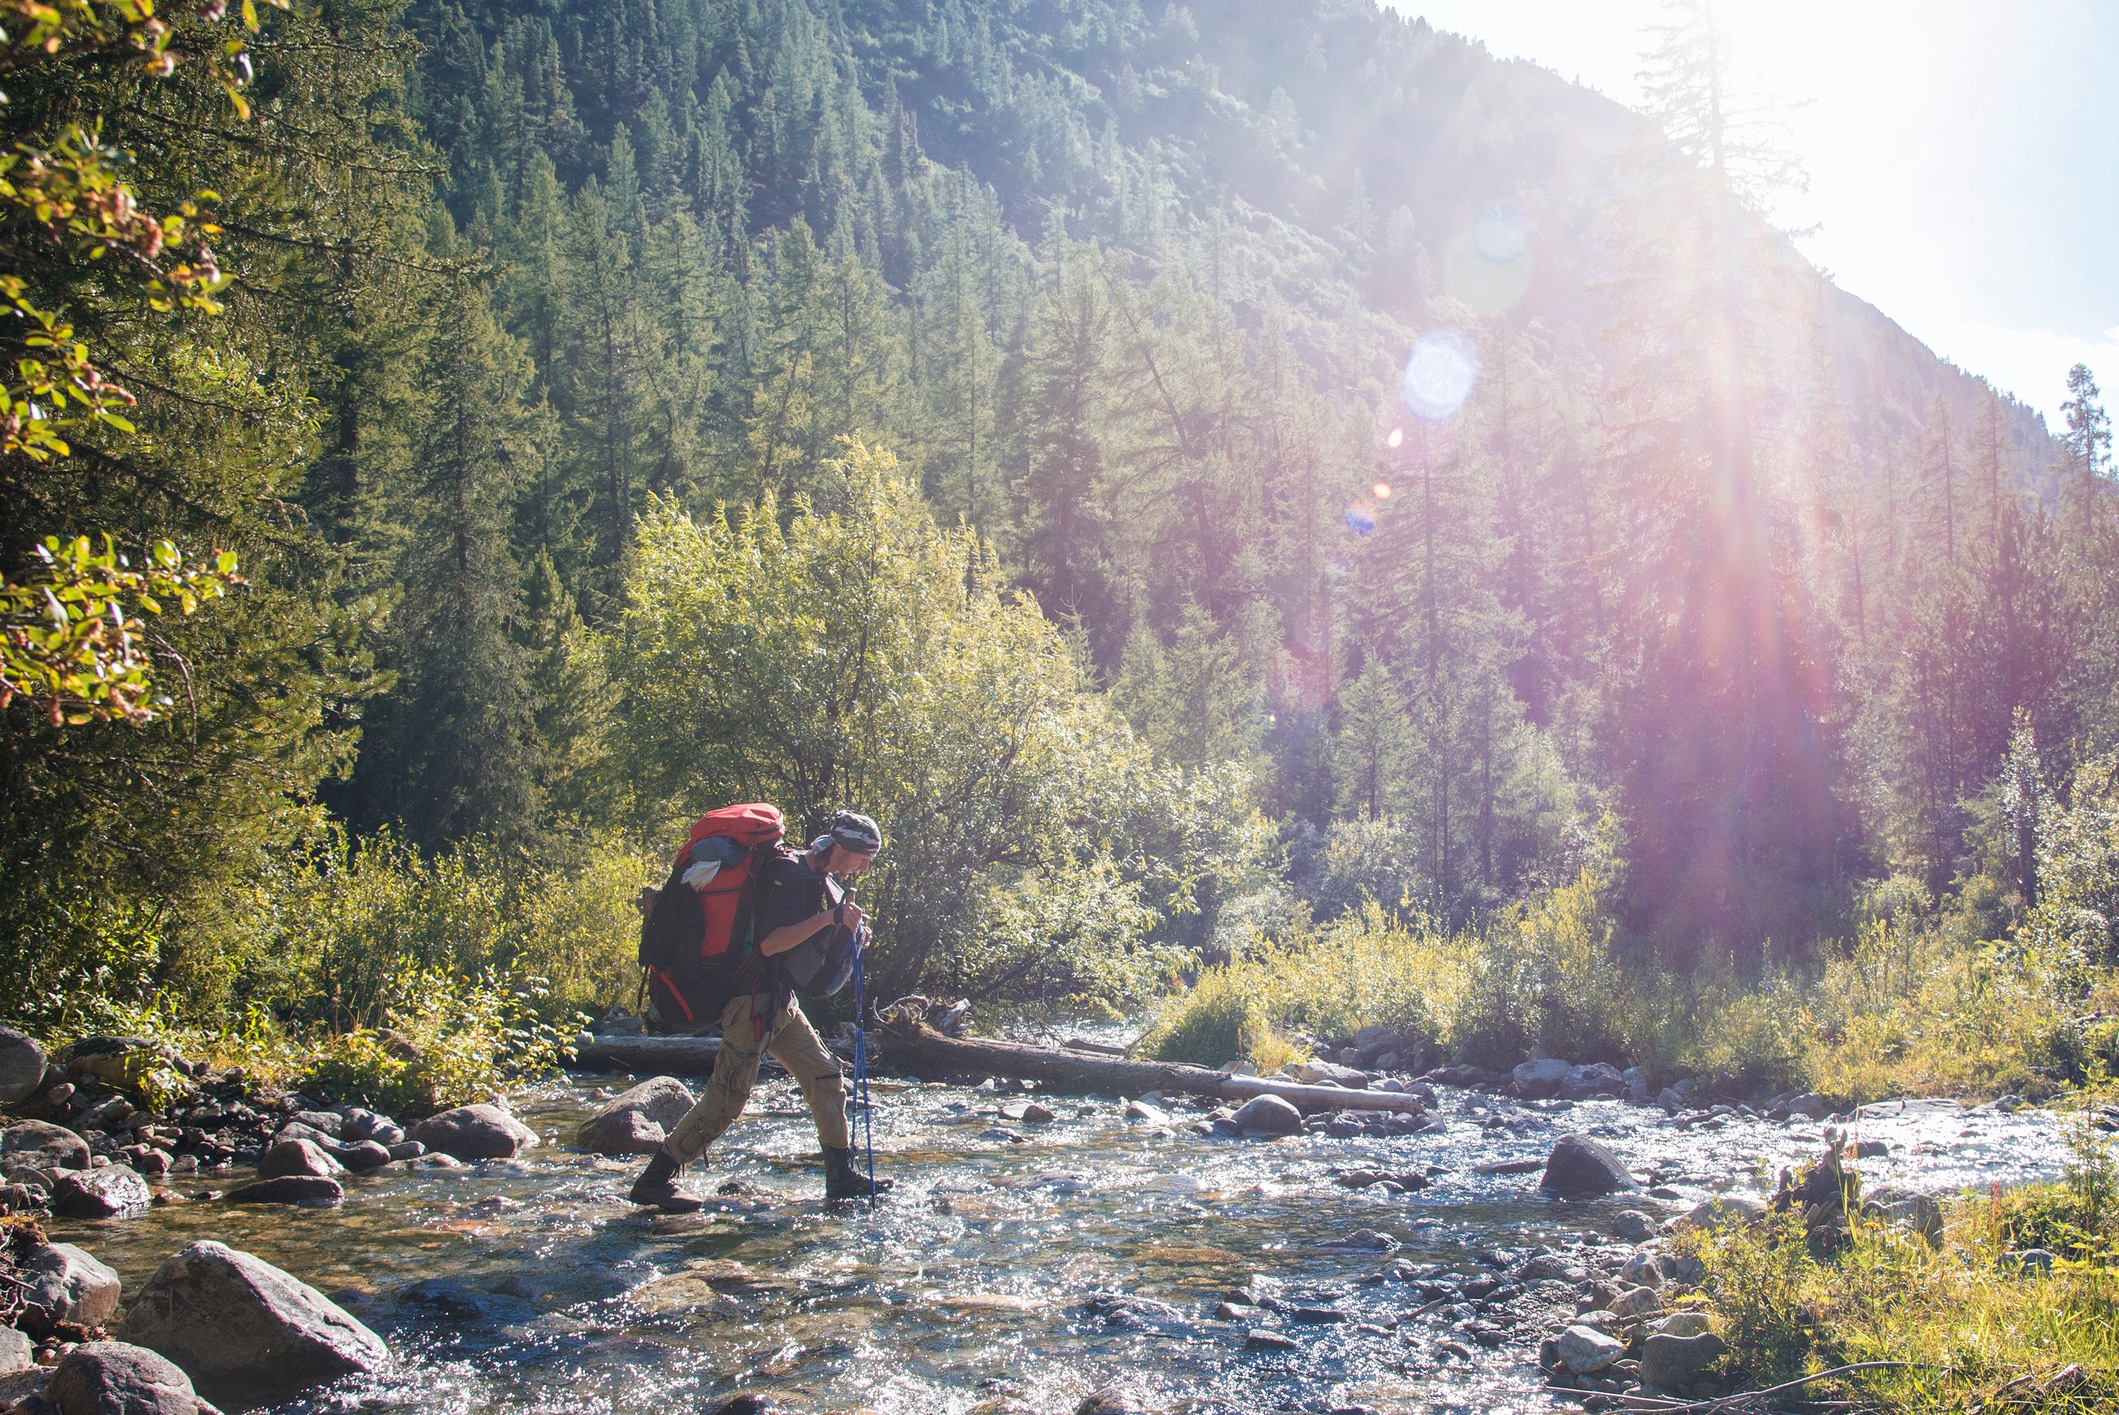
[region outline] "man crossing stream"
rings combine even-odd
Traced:
[[[630,1201],[672,1212],[696,1212],[704,1203],[678,1185],[680,1169],[703,1154],[744,1109],[764,1054],[769,1053],[797,1079],[812,1112],[824,1156],[827,1200],[874,1195],[890,1186],[855,1170],[841,1069],[797,1003],[796,993],[821,997],[837,990],[871,937],[862,912],[844,884],[869,869],[883,842],[874,819],[845,810],[800,854],[778,847],[776,841],[751,849],[740,886],[712,889],[730,855],[727,838],[700,833],[714,817],[704,817],[665,892],[691,889],[709,904],[728,894],[727,933],[718,940],[729,961],[725,1001],[720,1002],[721,1045],[706,1093],[678,1123],[630,1190]],[[648,919],[650,932],[673,910],[658,904]],[[710,942],[717,910],[704,909]],[[769,812],[770,807],[740,807],[730,811]]]

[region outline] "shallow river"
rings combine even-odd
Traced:
[[[622,1199],[635,1165],[578,1154],[566,1146],[610,1078],[578,1077],[515,1098],[546,1142],[522,1160],[347,1180],[346,1205],[329,1211],[175,1205],[129,1221],[53,1225],[121,1271],[129,1295],[182,1244],[208,1236],[263,1256],[332,1295],[386,1337],[401,1360],[390,1375],[336,1386],[301,1404],[316,1410],[700,1411],[739,1389],[765,1390],[796,1409],[958,1414],[1003,1394],[1039,1411],[1070,1412],[1085,1391],[1120,1384],[1162,1409],[1327,1412],[1353,1407],[1509,1414],[1549,1407],[1525,1349],[1468,1347],[1402,1283],[1361,1284],[1382,1257],[1333,1244],[1366,1227],[1405,1244],[1394,1256],[1474,1274],[1481,1250],[1609,1244],[1612,1216],[1631,1207],[1663,1217],[1715,1192],[1767,1188],[1779,1167],[1819,1152],[1820,1126],[1734,1119],[1711,1131],[1670,1129],[1660,1111],[1611,1102],[1522,1104],[1444,1088],[1441,1130],[1397,1139],[1202,1139],[1181,1107],[1168,1129],[1127,1122],[1113,1098],[1042,1097],[1059,1118],[1041,1127],[999,1120],[1001,1098],[956,1086],[884,1083],[876,1088],[876,1163],[899,1187],[881,1204],[823,1207],[813,1130],[790,1081],[765,1082],[694,1187],[748,1186],[700,1216],[648,1217]],[[1866,1182],[1948,1191],[2055,1174],[2068,1154],[2054,1116],[1918,1103],[1861,1118],[1856,1135],[1891,1145],[1891,1156],[1862,1164]],[[1478,1176],[1476,1166],[1539,1157],[1567,1130],[1591,1131],[1677,1196],[1563,1202],[1539,1196],[1536,1175]],[[1343,1324],[1286,1326],[1296,1351],[1245,1353],[1245,1325],[1211,1317],[1220,1293],[1256,1283],[1277,1295],[1343,1308]],[[1359,1166],[1395,1172],[1439,1166],[1431,1188],[1394,1198],[1334,1186],[1331,1172]],[[1179,1315],[1104,1319],[1082,1306],[1096,1292],[1122,1292],[1172,1303]]]

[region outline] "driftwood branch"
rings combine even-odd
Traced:
[[[892,1070],[929,1080],[996,1077],[1034,1081],[1055,1091],[1137,1096],[1152,1092],[1198,1096],[1239,1103],[1261,1095],[1275,1095],[1303,1109],[1355,1109],[1411,1113],[1424,1107],[1409,1094],[1305,1084],[1272,1078],[1244,1077],[1184,1064],[1137,1060],[1074,1047],[1050,1047],[982,1038],[953,1038],[921,1023],[896,1022],[870,1033],[871,1057],[886,1055]],[[692,1076],[711,1074],[720,1044],[716,1038],[603,1035],[576,1046],[572,1064],[581,1069]]]

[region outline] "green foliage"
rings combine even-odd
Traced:
[[[1152,939],[1156,905],[1180,901],[1209,867],[1206,849],[1153,850],[1155,836],[1200,840],[1203,828],[1241,838],[1245,819],[1211,820],[1208,811],[1242,806],[1190,795],[1179,772],[1154,767],[1034,604],[1006,591],[994,556],[969,533],[942,531],[890,455],[854,443],[841,464],[832,513],[799,500],[784,527],[773,508],[701,524],[660,502],[642,520],[622,617],[600,644],[628,724],[613,753],[644,827],[674,834],[684,819],[726,800],[771,799],[789,813],[792,833],[806,839],[841,805],[873,812],[885,827],[886,849],[861,896],[876,924],[881,987],[942,987],[1015,999],[1033,983],[1067,997],[1093,989],[1135,999],[1182,958]]]
[[[45,705],[52,727],[118,718],[140,725],[174,704],[167,695],[152,698],[152,663],[143,622],[127,610],[127,601],[145,612],[160,615],[164,598],[187,616],[204,600],[219,598],[229,586],[241,584],[233,553],[220,554],[209,568],[184,569],[181,553],[167,541],[158,541],[147,554],[145,568],[137,570],[106,540],[101,554],[92,551],[86,536],[65,545],[50,537],[36,548],[41,564],[37,580],[0,583],[0,711],[19,693]]]
[[[489,1099],[515,1083],[553,1070],[572,1026],[547,1020],[543,980],[488,971],[470,979],[444,971],[409,969],[393,977],[380,1000],[381,1026],[322,1033],[303,1061],[297,1078],[305,1091],[324,1099],[353,1102],[397,1113],[431,1111]]]
[[[384,833],[357,844],[337,834],[278,864],[261,880],[248,901],[247,916],[262,942],[243,980],[249,995],[281,1012],[337,1029],[380,1029],[420,1000],[407,978],[477,978],[497,969],[516,979],[538,978],[550,1014],[632,1002],[639,917],[634,901],[641,887],[662,875],[660,863],[611,835],[584,841],[574,866],[525,867],[500,848],[476,840],[438,855],[423,855]]]
[[[1744,1387],[1755,1389],[1829,1368],[1865,1362],[1892,1363],[1810,1385],[1804,1393],[1811,1400],[1846,1399],[1879,1412],[2004,1409],[2068,1415],[2104,1408],[2119,1395],[2119,1270],[2102,1263],[2056,1262],[2050,1277],[2024,1272],[2007,1258],[2021,1215],[2067,1201],[2056,1186],[2027,1186],[1999,1198],[1968,1194],[1950,1206],[1946,1239],[1940,1250],[1910,1231],[1864,1223],[1849,1248],[1825,1260],[1814,1257],[1794,1218],[1686,1236],[1679,1246],[1704,1260],[1711,1318],[1732,1349],[1724,1363]]]
[[[1207,972],[1166,1006],[1142,1047],[1149,1054],[1208,1066],[1258,1052],[1274,1038],[1299,1030],[1330,1040],[1349,1037],[1366,1025],[1412,1031],[1480,1064],[1513,1066],[1533,1043],[1570,1058],[1625,1057],[1631,1018],[1627,985],[1612,945],[1612,925],[1598,908],[1600,881],[1586,874],[1575,883],[1486,927],[1450,933],[1425,917],[1395,915],[1375,901],[1314,929],[1305,929]]]

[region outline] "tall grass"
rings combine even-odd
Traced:
[[[1713,957],[1690,975],[1676,976],[1625,959],[1605,902],[1605,877],[1593,870],[1495,921],[1453,932],[1371,903],[1328,924],[1303,928],[1204,975],[1165,1004],[1143,1046],[1157,1056],[1212,1066],[1243,1055],[1261,1064],[1283,1058],[1297,1033],[1335,1041],[1369,1025],[1416,1031],[1458,1059],[1506,1069],[1539,1047],[1552,1056],[1642,1065],[1661,1083],[1692,1075],[1719,1093],[1753,1097],[1809,1088],[1854,1102],[1901,1094],[2049,1094],[2108,1072],[2117,1032],[2084,1003],[2079,971],[2041,953],[2034,937],[2011,943],[1966,940],[1946,922],[1908,910],[1864,923],[1852,944],[1803,970],[1774,965],[1742,972]]]
[[[1802,1393],[1808,1400],[1849,1399],[1860,1408],[1891,1411],[2089,1412],[2119,1403],[2119,1272],[2112,1269],[2110,1239],[2119,1216],[2110,1156],[2088,1140],[2075,1169],[2062,1184],[2029,1186],[2002,1194],[1966,1194],[1951,1202],[1940,1247],[1910,1232],[1864,1223],[1844,1252],[1815,1257],[1794,1222],[1689,1235],[1679,1244],[1703,1260],[1714,1323],[1731,1347],[1727,1373],[1751,1390],[1864,1361],[1903,1363],[1814,1383]],[[2047,1274],[2011,1258],[2035,1237],[2052,1237],[2043,1217],[2065,1211],[2070,1233],[2096,1236],[2080,1262],[2061,1257]],[[2087,1191],[2081,1175],[2102,1176]]]

